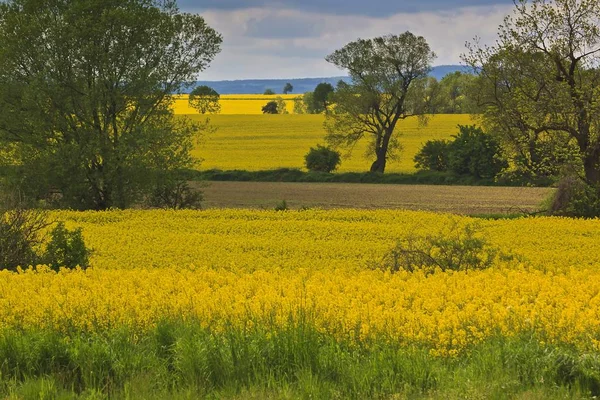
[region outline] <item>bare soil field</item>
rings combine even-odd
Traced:
[[[322,183],[237,182],[210,182],[203,184],[204,199],[204,208],[273,208],[285,200],[288,207],[294,209],[303,207],[326,208],[393,208],[447,212],[462,214],[484,214],[532,212],[538,210],[542,201],[549,196],[553,189],[547,188],[454,186],[363,184]]]

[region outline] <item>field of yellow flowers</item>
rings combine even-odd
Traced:
[[[139,398],[298,398],[395,398],[399,396],[435,398],[511,398],[523,392],[536,398],[586,398],[597,393],[600,382],[600,221],[550,217],[491,220],[436,213],[393,210],[290,210],[286,211],[214,209],[194,211],[136,210],[96,212],[54,211],[51,219],[65,222],[68,228],[82,227],[86,243],[93,251],[90,268],[54,272],[44,265],[0,274],[0,394],[12,398]],[[380,268],[385,255],[403,238],[431,236],[449,238],[461,227],[471,226],[487,245],[503,252],[487,270],[393,272]]]
[[[192,319],[211,327],[262,325],[281,328],[297,313],[308,313],[318,330],[343,340],[362,341],[383,337],[401,343],[426,345],[434,354],[451,355],[494,335],[512,336],[529,331],[544,341],[570,343],[580,348],[600,350],[600,230],[597,222],[555,218],[540,218],[479,222],[482,235],[494,246],[519,257],[483,271],[437,273],[429,276],[419,273],[392,273],[373,268],[400,237],[438,231],[442,236],[451,223],[467,224],[470,218],[421,212],[337,210],[276,211],[209,210],[205,211],[160,211],[60,212],[53,216],[73,227],[82,227],[87,244],[93,249],[92,269],[52,273],[43,267],[18,273],[0,272],[0,328],[31,329],[40,327],[61,330],[104,331],[124,324],[142,330],[152,328],[158,321],[171,318]]]
[[[320,115],[228,115],[219,114],[210,116],[210,120],[216,131],[205,135],[192,154],[202,160],[201,169],[242,170],[254,171],[281,168],[304,168],[304,157],[310,149],[318,144],[325,144],[324,138],[326,133],[323,127],[324,116]],[[458,115],[436,115],[431,117],[427,126],[420,126],[416,118],[410,118],[401,122],[396,130],[403,147],[397,160],[389,160],[386,172],[415,172],[413,157],[428,140],[441,139],[449,139],[458,132],[457,124],[466,125],[474,123],[470,115]],[[342,150],[343,157],[339,172],[368,172],[373,156],[368,151],[368,139],[357,144],[350,154]],[[187,116],[193,119],[203,120],[207,118],[196,114]]]

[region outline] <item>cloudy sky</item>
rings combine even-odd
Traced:
[[[178,0],[182,11],[200,13],[210,25],[223,35],[224,40],[221,52],[208,69],[198,79],[207,80],[290,78],[336,76],[345,74],[324,60],[325,56],[352,40],[408,31],[424,36],[437,56],[434,65],[459,64],[466,40],[471,42],[474,36],[480,37],[483,43],[492,43],[496,36],[497,28],[504,16],[510,13],[513,5],[512,0],[238,0]]]

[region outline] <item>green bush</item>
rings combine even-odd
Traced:
[[[317,145],[316,149],[312,147],[305,157],[305,165],[308,170],[315,172],[324,172],[329,173],[337,169],[341,162],[341,158],[340,153],[328,147]]]
[[[274,101],[270,101],[263,106],[262,109],[263,114],[278,114],[279,112],[278,108],[278,104],[277,102],[273,100]]]
[[[484,133],[482,129],[473,125],[469,126],[459,125],[459,134],[454,136],[453,141],[438,140],[428,141],[413,159],[417,169],[442,172],[447,171],[460,175],[467,175],[479,179],[494,179],[509,164],[503,159],[500,146],[491,135]]]
[[[71,231],[65,228],[64,223],[59,222],[55,228],[50,232],[50,241],[47,246],[45,254],[43,258],[44,263],[57,270],[61,267],[72,268],[78,267],[85,268],[89,266],[89,259],[90,251],[86,246],[83,239],[81,227]]]
[[[43,210],[27,209],[16,207],[10,210],[0,211],[0,270],[9,270],[14,271],[19,267],[26,268],[32,265],[41,264],[51,265],[55,270],[60,267],[73,268],[77,266],[84,268],[89,266],[89,259],[90,251],[85,245],[80,228],[72,231],[65,228],[63,223],[59,222],[55,228],[50,231],[47,239],[44,233],[50,224],[47,213]],[[44,252],[41,251],[43,242],[49,240]]]
[[[500,146],[491,135],[484,133],[482,129],[473,125],[469,126],[465,126],[459,125],[459,133],[449,145],[449,169],[458,174],[466,174],[471,175],[477,178],[493,178],[509,165],[501,156],[501,150]]]
[[[574,176],[568,176],[561,179],[556,191],[549,200],[548,210],[549,214],[573,217],[593,218],[600,217],[600,187],[588,184],[578,177]]]
[[[378,268],[394,273],[402,270],[412,272],[422,269],[427,274],[434,273],[437,269],[443,272],[451,270],[455,271],[478,270],[489,268],[498,257],[509,260],[513,257],[501,254],[497,249],[489,245],[485,239],[479,233],[479,225],[472,223],[461,227],[457,222],[453,222],[448,231],[425,235],[410,234],[407,238],[399,240],[396,244],[384,257],[381,263],[377,264]]]
[[[19,266],[25,267],[36,264],[39,259],[36,249],[40,246],[43,237],[42,232],[49,224],[47,221],[47,214],[39,210],[29,210],[20,208],[16,208],[11,210],[0,210],[0,270],[6,269],[10,270],[14,270]]]
[[[417,169],[435,171],[448,171],[449,143],[447,140],[432,140],[426,142],[422,149],[415,155],[414,160]]]
[[[187,181],[179,179],[170,180],[166,179],[161,185],[157,186],[152,194],[147,201],[147,205],[157,208],[178,209],[200,209],[203,198],[202,192],[191,187]]]

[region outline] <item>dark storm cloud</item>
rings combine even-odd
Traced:
[[[178,3],[183,10],[205,10],[209,9],[228,10],[234,10],[250,8],[279,8],[294,9],[303,11],[342,15],[359,15],[377,17],[384,17],[396,13],[430,12],[450,10],[461,7],[474,6],[504,5],[512,4],[512,0],[371,0],[367,1],[363,0],[260,0],[253,1],[246,0],[179,0]]]

